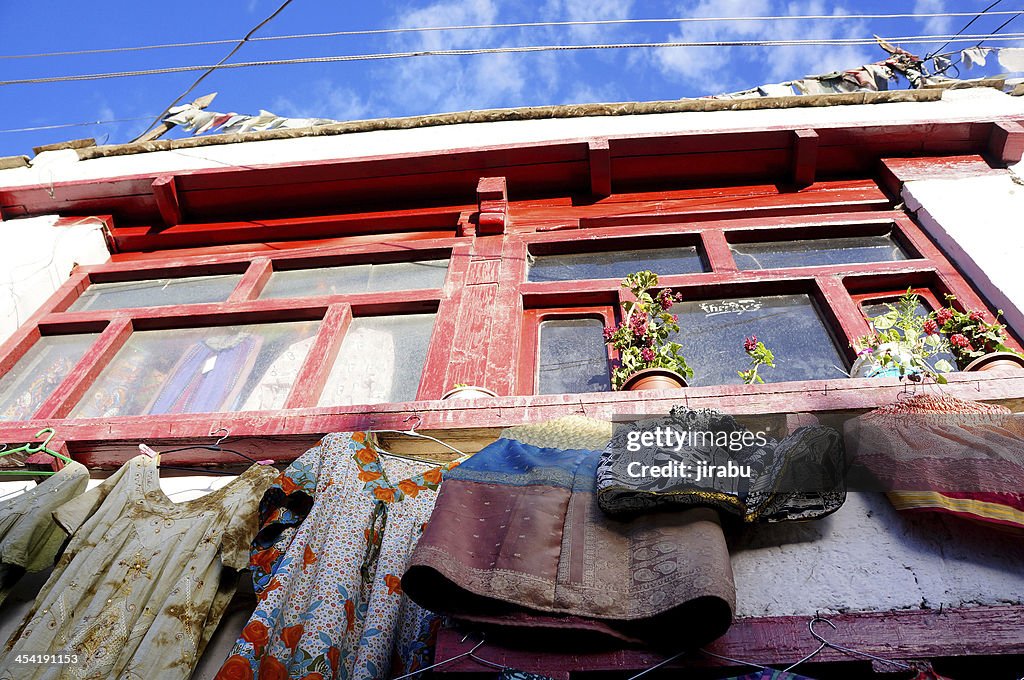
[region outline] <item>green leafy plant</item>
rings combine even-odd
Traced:
[[[961,369],[978,357],[995,352],[1009,352],[1020,355],[1020,353],[1004,344],[1007,338],[1006,326],[997,322],[1003,311],[998,311],[994,322],[986,322],[982,313],[975,310],[960,311],[953,306],[956,301],[955,295],[946,295],[947,306],[930,313],[929,318],[942,333],[947,336],[951,351]]]
[[[941,359],[932,363],[934,356],[951,351],[949,341],[939,333],[939,328],[935,321],[917,314],[920,303],[918,295],[909,290],[894,303],[885,303],[887,312],[870,319],[874,334],[858,338],[857,343],[862,349],[857,353],[861,356],[868,354],[880,369],[898,369],[900,377],[907,376],[915,380],[925,376],[933,377],[939,384],[948,382],[943,374],[954,369],[948,361]]]
[[[631,291],[636,301],[626,301],[622,303],[623,318],[617,327],[609,326],[604,329],[605,342],[619,351],[619,359],[612,373],[612,385],[617,391],[636,372],[651,368],[661,368],[673,371],[688,379],[693,377],[693,371],[687,364],[681,352],[682,346],[668,338],[679,331],[678,317],[669,311],[674,303],[681,300],[682,296],[666,288],[653,295],[652,290],[658,286],[658,275],[646,270],[627,275],[621,285]]]
[[[763,379],[759,374],[758,371],[761,366],[766,366],[770,368],[775,368],[773,352],[765,346],[763,342],[758,340],[757,336],[754,335],[744,339],[744,349],[751,361],[750,368],[745,371],[738,371],[739,375],[745,384],[765,383]]]

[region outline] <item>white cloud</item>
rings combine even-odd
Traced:
[[[271,110],[278,115],[297,118],[314,117],[330,118],[341,121],[356,120],[375,116],[371,103],[351,88],[339,85],[328,79],[320,79],[302,93],[298,104],[292,96],[280,96],[275,99]]]
[[[947,34],[952,34],[953,18],[949,17],[930,17],[920,20],[922,25],[922,33],[930,35]],[[916,0],[912,11],[916,14],[927,13],[940,13],[946,11],[946,5],[945,0]]]
[[[804,76],[848,69],[878,60],[882,55],[872,48],[859,46],[810,46],[780,47],[693,47],[661,49],[654,54],[654,64],[667,77],[702,93],[709,94],[746,89],[769,83],[799,79]],[[693,42],[857,37],[870,36],[867,25],[858,20],[805,20],[741,21],[741,17],[764,16],[826,15],[843,16],[850,13],[839,5],[830,11],[823,0],[800,0],[777,2],[770,0],[703,0],[695,8],[682,4],[675,8],[679,16],[718,17],[737,17],[734,21],[681,23],[679,31],[669,36],[668,41]]]

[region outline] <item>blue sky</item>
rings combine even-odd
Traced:
[[[285,116],[317,116],[344,120],[497,107],[569,103],[671,99],[732,91],[862,65],[882,58],[881,50],[868,46],[818,47],[722,47],[425,57],[401,60],[280,66],[220,71],[209,76],[186,100],[214,90],[219,93],[212,110],[253,114],[263,108]],[[864,0],[841,2],[821,0],[541,0],[440,0],[433,2],[320,2],[296,0],[257,35],[273,35],[410,26],[480,24],[584,19],[981,11],[992,0]],[[416,50],[542,44],[858,37],[955,33],[968,18],[925,19],[701,23],[529,28],[325,38],[251,43],[240,49],[233,61]],[[149,4],[123,0],[96,2],[8,2],[0,4],[0,54],[4,55],[240,37],[279,6],[281,0],[242,0],[217,3]],[[0,129],[156,115],[198,76],[196,72],[107,80],[0,87]],[[0,80],[214,63],[229,51],[230,44],[112,54],[0,60]],[[124,143],[143,131],[149,120],[22,133],[0,133],[0,155],[29,154],[35,145],[92,136],[100,143]],[[993,31],[1007,16],[985,16],[968,29],[970,34]],[[970,77],[1000,72],[993,58],[985,68],[963,73]],[[1024,9],[1023,0],[1004,0],[994,10]],[[1024,32],[1024,16],[1020,16],[1002,32]],[[920,55],[939,45],[915,45],[908,48]],[[1022,42],[990,44],[1024,46]]]

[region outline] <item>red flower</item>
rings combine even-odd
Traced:
[[[386,574],[384,580],[390,594],[393,595],[402,593],[401,584],[401,579],[392,574]]]
[[[349,632],[353,630],[356,622],[355,619],[355,606],[353,600],[349,599],[344,602],[344,607],[346,614],[346,632]]]
[[[609,342],[616,331],[616,328],[612,326],[608,326],[604,328],[603,334],[605,342]]]
[[[442,468],[433,468],[422,474],[422,476],[425,482],[434,485],[440,484],[442,479]]]
[[[253,680],[253,672],[249,660],[242,656],[237,654],[228,658],[215,676],[215,680]]]
[[[282,587],[276,577],[271,579],[266,588],[257,594],[258,600],[262,602],[274,591]]]
[[[968,351],[973,351],[971,344],[965,336],[957,332],[950,337],[950,344],[958,348]]]
[[[266,626],[258,620],[254,620],[244,627],[241,638],[251,644],[258,649],[266,646],[269,641],[269,632]]]
[[[282,474],[279,484],[286,495],[290,495],[301,488],[292,478]]]
[[[340,661],[340,650],[336,647],[332,646],[327,649],[326,656],[331,666],[332,674],[337,675],[338,668]]]
[[[271,571],[273,564],[280,556],[282,552],[274,548],[264,550],[253,553],[250,558],[250,564],[257,567],[262,571],[266,573]]]
[[[293,626],[284,627],[281,632],[281,639],[290,650],[294,653],[303,634],[304,624],[301,623]]]
[[[983,318],[981,313],[973,310],[969,312],[968,316],[971,321],[977,322],[982,321]]]
[[[260,663],[258,676],[260,680],[288,680],[288,673],[286,668],[279,660],[272,656],[268,655],[263,657]]]
[[[308,565],[315,564],[317,560],[317,556],[311,547],[307,544],[304,549],[303,558],[303,571]]]
[[[953,317],[953,310],[946,308],[941,308],[936,314],[936,319],[940,325],[944,325],[950,321]]]
[[[931,319],[926,319],[923,324],[923,329],[926,334],[930,335],[934,334],[938,332],[938,325],[935,320]]]
[[[655,354],[652,348],[646,347],[641,350],[640,354],[643,361],[648,362],[652,362],[655,358]]]
[[[393,502],[395,494],[394,489],[390,488],[379,487],[374,490],[374,495],[376,498],[385,502]]]
[[[748,354],[756,349],[758,340],[756,335],[745,338],[743,347]]]
[[[668,310],[673,306],[674,298],[671,289],[665,289],[658,295],[658,300],[663,310]]]
[[[420,486],[410,480],[403,480],[396,486],[407,496],[414,498],[417,496],[421,488]]]

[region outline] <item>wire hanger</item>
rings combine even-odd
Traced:
[[[45,453],[67,463],[75,462],[70,458],[48,447],[55,434],[55,430],[51,427],[41,429],[33,439],[37,439],[47,433],[46,437],[39,445],[29,442],[8,451],[6,443],[0,451],[0,457],[8,456],[16,453],[25,452],[27,458],[36,453]],[[53,471],[37,471],[20,468],[16,470],[0,470],[0,475],[32,475],[51,476],[57,473]]]
[[[485,644],[486,640],[482,638],[472,649],[428,666],[424,667],[394,678],[393,680],[401,680],[422,674],[427,671],[446,665],[463,658],[470,658],[484,665],[501,670],[510,670],[510,668],[482,658],[474,653]],[[460,642],[464,642],[471,636],[467,635]]]
[[[225,427],[210,431],[210,436],[214,437],[223,432],[221,436],[212,444],[203,445],[198,444],[181,447],[158,452],[144,444],[140,444],[140,450],[156,460],[159,468],[228,475],[235,475],[231,472],[214,468],[200,467],[168,466],[159,463],[159,455],[190,450],[205,450],[230,453],[237,455],[254,464],[265,465],[272,465],[276,462],[272,459],[257,460],[239,451],[222,447],[221,443],[229,437],[230,431]]]
[[[471,454],[467,454],[439,439],[417,432],[416,429],[423,420],[418,414],[413,414],[402,422],[407,423],[416,418],[415,424],[411,425],[409,430],[400,430],[388,429],[372,430],[374,434],[385,433],[391,433],[428,440],[436,443],[459,455],[459,457],[452,463],[460,463],[469,458]],[[405,456],[381,450],[380,453],[393,457],[413,462],[422,463],[430,463],[431,461],[418,458]]]
[[[808,624],[808,628],[812,636],[822,644],[816,650],[784,670],[788,671],[809,660],[828,647],[849,655],[877,661],[905,670],[916,670],[912,665],[888,659],[836,644],[827,640],[814,629],[814,624],[820,622],[827,624],[834,630],[838,630],[837,626],[826,618],[816,615]]]

